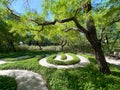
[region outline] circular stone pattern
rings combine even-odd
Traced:
[[[67,58],[66,60],[61,60],[61,56],[59,55],[52,55],[48,57],[46,57],[40,60],[39,63],[40,65],[48,68],[51,68],[64,69],[62,68],[67,69],[71,68],[84,67],[86,64],[90,63],[89,60],[79,55],[75,55],[78,59],[79,57],[79,61],[72,64],[71,62],[70,66],[68,63],[66,65],[66,61],[67,62],[69,62],[73,60],[73,56],[72,58],[73,53],[72,55],[68,54],[64,54],[68,57]],[[49,63],[50,59],[49,61],[49,58],[53,60],[50,61],[53,63]],[[62,65],[60,64],[58,64],[59,61],[61,63],[62,61]],[[56,63],[57,60],[57,65]],[[53,64],[54,63],[56,64]]]
[[[17,83],[17,90],[48,90],[47,86],[45,85],[47,85],[45,80],[43,79],[41,75],[38,74],[31,71],[23,70],[0,70],[0,75],[3,75],[15,78],[15,79]],[[10,90],[8,89],[1,89],[4,90]]]
[[[5,76],[0,76],[0,90],[17,90],[17,83],[15,79],[11,77]]]
[[[58,55],[58,56],[55,54],[52,55],[47,58],[47,62],[52,64],[59,65],[70,65],[75,64],[80,62],[80,60],[75,54],[69,53],[70,54],[65,54],[67,57],[68,58],[64,60],[60,59],[63,58],[61,56],[63,55]]]

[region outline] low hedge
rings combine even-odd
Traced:
[[[69,61],[62,60],[64,61],[56,60],[55,61],[56,54],[52,55],[47,58],[47,62],[48,62],[52,64],[59,65],[70,65],[75,64],[80,62],[80,60],[75,54],[69,53],[67,53],[73,57],[73,60],[67,60]]]
[[[0,90],[17,90],[17,83],[15,79],[11,77],[5,76],[0,76]]]
[[[63,53],[59,54],[61,55],[61,60],[66,60],[67,58],[67,56]]]

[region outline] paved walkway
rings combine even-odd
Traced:
[[[12,77],[14,77],[16,79],[17,83],[17,90],[48,90],[47,85],[46,87],[46,82],[41,75],[38,74],[31,71],[25,70],[0,70],[0,75],[6,75]]]
[[[43,66],[48,68],[52,68],[63,69],[63,68],[67,69],[72,68],[83,67],[87,64],[90,63],[89,60],[79,55],[78,56],[77,54],[78,58],[80,58],[80,62],[76,64],[70,65],[56,65],[48,63],[47,60],[48,57],[44,58],[39,61],[39,64]],[[69,55],[67,55],[67,60],[71,60],[71,56]],[[59,56],[56,57],[59,61],[61,57]],[[58,59],[58,57],[59,57],[59,58]]]
[[[118,66],[120,69],[120,59],[116,60],[112,58],[108,57],[106,57],[106,61],[111,64]]]

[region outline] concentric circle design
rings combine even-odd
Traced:
[[[75,63],[68,65],[70,64],[64,65],[59,65],[61,64],[58,65],[53,63],[53,64],[48,62],[48,57],[46,57],[40,60],[39,63],[40,65],[48,68],[52,68],[63,69],[63,68],[67,69],[72,68],[83,67],[89,63],[90,63],[88,59],[84,58],[83,56],[77,55],[75,55],[79,58],[79,62]],[[55,63],[57,61],[68,62],[72,60],[73,58],[71,55],[67,54],[65,55],[67,55],[67,59],[65,60],[61,60],[61,56],[59,55],[58,54],[55,58],[54,56],[55,55],[53,55]],[[55,62],[55,60],[56,60],[56,61]]]
[[[62,60],[62,56],[60,55],[55,55],[55,54],[50,56],[47,58],[47,62],[52,64],[59,65],[72,65],[80,62],[80,58],[78,58],[75,54],[69,53],[70,54],[65,54],[66,57],[67,58]]]

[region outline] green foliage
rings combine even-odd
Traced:
[[[32,55],[30,56],[23,56],[11,58],[4,58],[5,61],[17,61],[24,60],[35,57]]]
[[[11,77],[5,76],[0,76],[0,90],[17,90],[17,83],[15,79]]]
[[[112,71],[112,74],[110,75],[104,75],[100,73],[97,69],[97,64],[95,58],[91,55],[82,54],[88,58],[92,58],[89,60],[91,61],[90,65],[85,66],[87,67],[72,69],[60,69],[62,70],[56,69],[50,69],[43,67],[38,64],[38,61],[44,57],[44,55],[49,53],[50,55],[50,52],[32,52],[30,53],[38,54],[42,57],[36,58],[26,59],[26,60],[8,64],[0,65],[0,69],[23,69],[32,71],[43,75],[46,80],[48,84],[49,89],[54,90],[119,90],[120,86],[119,84],[120,82],[120,73],[119,69],[112,65],[109,65]],[[19,54],[20,52],[16,52],[18,53],[11,54],[11,56],[17,54],[15,55]],[[3,57],[8,56],[8,54],[4,54]],[[27,53],[25,52],[21,52],[23,54]],[[55,51],[54,54],[56,53]],[[52,55],[52,52],[51,53]]]
[[[64,53],[60,53],[61,56],[61,60],[66,60],[67,58],[67,57]]]

